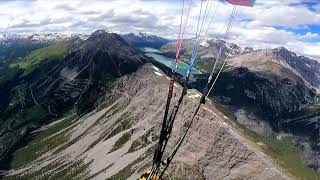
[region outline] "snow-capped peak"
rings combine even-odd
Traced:
[[[0,37],[0,44],[12,44],[17,43],[23,41],[30,41],[36,43],[44,43],[57,42],[70,41],[70,40],[79,38],[81,39],[85,39],[89,36],[88,35],[69,33],[36,33],[34,34],[1,34]]]

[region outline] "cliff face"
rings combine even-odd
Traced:
[[[313,86],[319,89],[320,87],[320,64],[318,61],[302,56],[298,56],[294,53],[289,51],[282,47],[271,50],[270,54],[271,53],[273,54],[273,58],[277,60],[277,61],[290,67]]]
[[[243,106],[254,104],[263,109],[263,114],[268,117],[273,118],[282,118],[288,115],[288,113],[304,109],[310,105],[316,96],[316,90],[306,81],[299,75],[294,72],[289,68],[277,61],[273,59],[273,54],[268,51],[261,50],[236,56],[228,61],[227,67],[223,72],[215,87],[212,95],[220,96],[225,103]],[[205,76],[204,78],[199,78],[198,81],[190,86],[199,88],[203,87],[207,80]]]
[[[234,87],[229,86],[227,91],[232,91],[229,95],[246,97],[250,101],[259,103],[267,116],[280,118],[291,112],[301,110],[308,106],[311,101],[316,95],[316,91],[302,77],[295,73],[290,69],[274,59],[274,54],[268,51],[262,51],[257,51],[238,56],[231,59],[227,69],[225,70],[224,77],[229,79],[225,81],[221,80],[221,83],[227,82]],[[227,85],[222,87],[228,87]]]
[[[67,177],[103,179],[135,179],[150,166],[153,154],[153,148],[157,141],[162,119],[169,78],[154,66],[147,64],[140,68],[137,72],[122,77],[112,82],[112,90],[98,100],[99,104],[98,108],[78,118],[72,116],[54,123],[43,128],[44,130],[34,137],[41,136],[42,142],[33,142],[20,151],[31,151],[35,154],[34,158],[7,172],[7,177],[49,177],[56,178]],[[253,179],[287,179],[270,159],[266,156],[254,145],[242,136],[232,122],[215,108],[209,99],[207,104],[202,108],[185,142],[179,151],[169,171],[170,174],[177,178],[190,179],[234,179],[238,178]],[[168,153],[185,128],[186,124],[191,116],[200,96],[196,90],[190,90],[179,112],[168,148]],[[55,142],[60,139],[59,143],[50,144],[51,148],[41,147],[37,149],[32,148],[42,143]],[[176,84],[175,91],[178,95],[182,87]],[[179,98],[175,95],[174,102]],[[43,170],[47,173],[42,174]]]

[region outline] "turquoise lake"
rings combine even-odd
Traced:
[[[172,69],[174,68],[174,62],[175,60],[171,58],[168,58],[164,56],[159,54],[160,53],[161,53],[158,49],[150,48],[145,47],[147,48],[142,48],[142,51],[146,53],[145,54],[146,56],[154,58],[154,59]],[[186,76],[186,73],[188,68],[188,64],[184,63],[180,61],[179,60],[178,67],[178,73],[184,75],[182,76]],[[201,74],[201,72],[194,68],[193,68],[191,72],[191,74]]]

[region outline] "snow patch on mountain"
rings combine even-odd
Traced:
[[[32,34],[24,33],[21,33],[17,34],[0,34],[0,44],[10,45],[13,44],[25,41],[29,41],[35,43],[45,43],[60,42],[64,42],[69,41],[75,39],[80,39],[84,40],[88,38],[88,35],[84,34],[66,33],[38,33]]]
[[[204,40],[204,41],[201,42],[200,45],[205,47],[209,47],[209,43],[208,42]]]

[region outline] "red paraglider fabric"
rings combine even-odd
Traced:
[[[245,6],[251,6],[251,8],[254,4],[255,0],[225,0],[232,4],[236,5]]]

